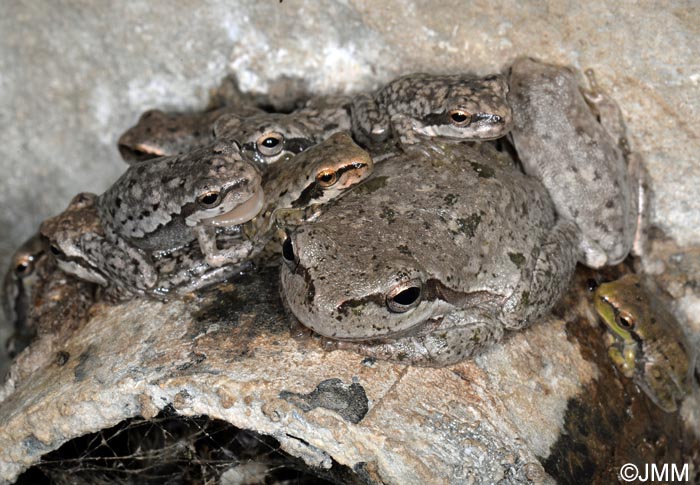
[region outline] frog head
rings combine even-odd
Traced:
[[[499,138],[506,135],[510,131],[513,119],[512,110],[507,100],[508,87],[505,78],[499,74],[480,79],[462,78],[456,77],[451,83],[447,96],[432,108],[432,112],[422,119],[414,122],[414,130],[421,135],[433,137],[441,137],[457,139],[488,140]]]
[[[40,233],[42,238],[47,241],[50,252],[56,260],[58,267],[65,272],[84,280],[106,286],[108,282],[105,276],[91,261],[91,255],[83,244],[84,237],[89,236],[103,237],[103,231],[95,204],[97,196],[91,193],[80,193],[73,198],[65,211],[58,215],[44,221],[40,227]]]
[[[304,116],[297,114],[263,113],[247,117],[241,117],[234,114],[228,114],[219,118],[214,125],[214,136],[218,139],[235,141],[241,148],[241,152],[245,158],[263,165],[268,165],[293,156],[301,152],[314,144],[315,135],[314,130]]]
[[[284,264],[280,273],[286,301],[295,316],[306,326],[326,337],[347,341],[386,338],[397,338],[423,325],[449,306],[435,292],[425,272],[412,257],[398,253],[384,254],[382,250],[366,244],[354,244],[352,234],[345,242],[332,238],[318,224],[302,226],[285,240],[283,247]]]

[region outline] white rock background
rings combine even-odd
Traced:
[[[0,17],[0,221],[0,263],[5,267],[14,248],[35,231],[41,220],[62,210],[77,191],[102,191],[125,170],[115,147],[117,138],[147,108],[196,109],[205,106],[209,89],[228,73],[236,72],[244,90],[266,91],[270,81],[285,76],[307,79],[310,91],[327,92],[367,89],[400,74],[415,71],[487,73],[504,69],[516,56],[527,55],[584,69],[594,67],[600,84],[616,98],[627,118],[634,148],[644,154],[653,184],[652,220],[683,245],[700,244],[700,154],[700,134],[696,122],[700,114],[700,4],[693,2],[605,2],[424,0],[250,1],[199,0],[110,2],[103,0],[21,0],[4,3]]]

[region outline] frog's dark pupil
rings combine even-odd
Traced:
[[[277,138],[273,137],[269,137],[263,140],[263,145],[267,148],[273,148],[277,146],[280,142],[281,141]]]
[[[462,112],[455,112],[451,114],[451,119],[457,123],[462,123],[466,121],[467,119],[467,115]]]
[[[207,205],[211,205],[215,203],[218,199],[218,194],[216,193],[205,194],[201,199],[202,204]]]
[[[284,240],[283,247],[283,257],[288,261],[293,262],[295,258],[293,246],[290,238],[288,237]]]
[[[320,181],[327,183],[331,181],[333,178],[333,173],[324,173],[320,175]]]
[[[591,278],[587,280],[587,287],[588,291],[593,291],[597,288],[598,284],[596,280],[592,278]]]
[[[631,322],[627,319],[623,317],[619,317],[619,319],[621,326],[627,329],[632,328],[633,326]]]
[[[18,263],[16,267],[16,271],[18,274],[22,274],[24,273],[28,270],[29,266],[26,262],[20,262],[22,263]]]
[[[51,254],[57,255],[55,256],[61,255],[61,251],[56,245],[52,244],[51,246],[50,244],[50,251],[53,253]]]
[[[419,287],[410,287],[405,289],[397,294],[392,298],[394,302],[400,305],[407,306],[413,304],[420,296],[421,291]]]

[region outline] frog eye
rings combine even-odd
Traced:
[[[16,275],[23,277],[28,275],[32,273],[34,269],[33,258],[26,255],[24,255],[16,259],[14,270]]]
[[[220,192],[216,191],[209,191],[197,197],[197,203],[202,207],[206,209],[212,208],[217,206],[221,201]]]
[[[316,176],[316,180],[318,184],[322,187],[329,187],[335,184],[338,180],[337,173],[335,170],[326,169],[319,172]]]
[[[626,330],[630,330],[634,328],[635,325],[633,320],[631,319],[618,314],[617,316],[616,314],[616,323],[622,328]]]
[[[262,135],[256,142],[256,145],[261,154],[265,156],[273,156],[278,154],[282,151],[284,144],[284,138],[282,134],[275,132]]]
[[[61,256],[63,253],[61,249],[55,243],[51,243],[49,248],[50,248],[51,253],[55,256]]]
[[[287,236],[284,241],[282,247],[282,254],[284,259],[286,263],[292,265],[296,263],[296,256],[294,250],[293,244],[290,236]]]
[[[466,126],[470,124],[472,118],[471,114],[464,110],[460,109],[454,109],[449,112],[449,118],[451,123],[456,126]]]
[[[422,290],[419,281],[409,281],[408,282],[404,282],[391,289],[386,296],[386,303],[389,310],[396,313],[404,313],[416,307],[420,303]]]

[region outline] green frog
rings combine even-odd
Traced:
[[[651,282],[636,274],[628,274],[617,280],[602,284],[595,289],[594,300],[596,310],[608,328],[609,354],[617,368],[628,378],[632,378],[653,402],[666,412],[676,412],[679,403],[689,391],[697,352],[684,333],[681,324],[651,289]]]

